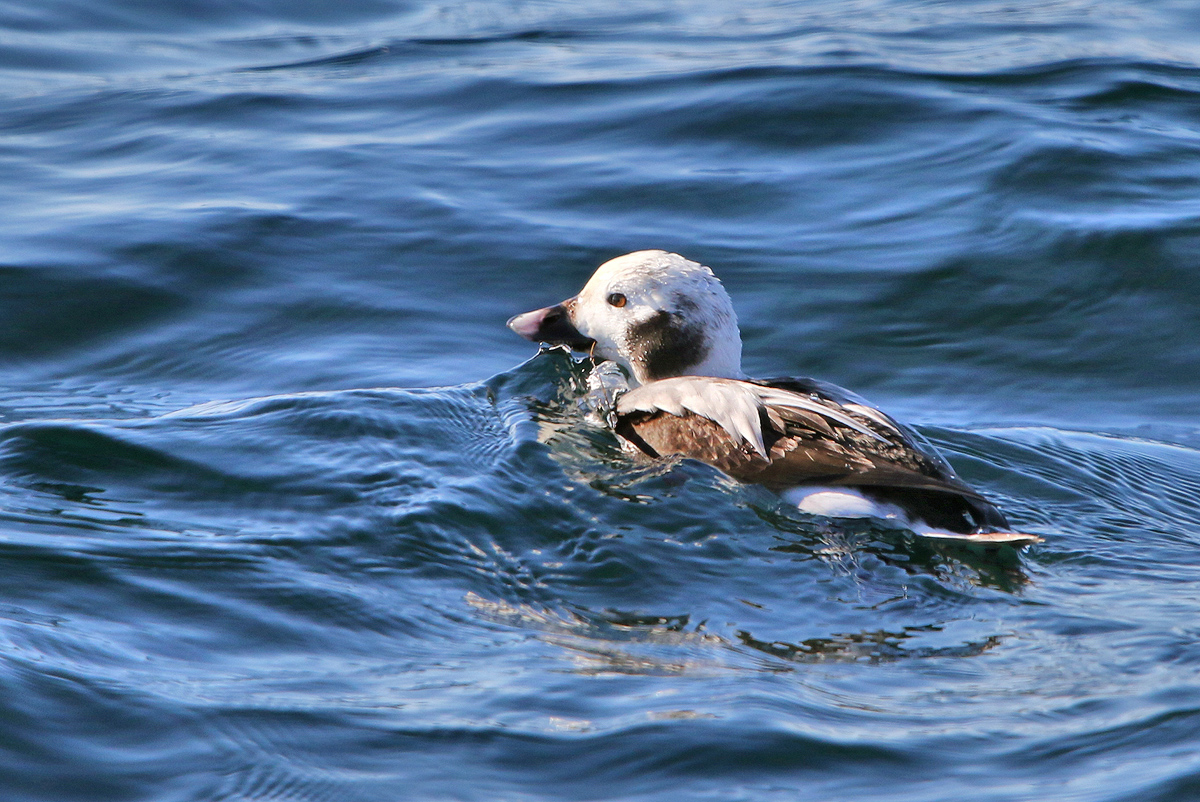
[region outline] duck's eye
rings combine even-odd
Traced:
[[[618,308],[624,307],[627,303],[627,299],[625,295],[620,293],[610,293],[607,298],[607,302],[611,305]]]

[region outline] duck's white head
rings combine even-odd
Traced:
[[[578,295],[559,304],[519,315],[507,321],[510,328],[528,340],[567,345],[619,363],[640,383],[682,375],[741,378],[741,344],[735,312],[725,290],[710,268],[669,252],[648,249],[617,257],[600,266]]]

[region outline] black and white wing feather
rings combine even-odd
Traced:
[[[999,510],[960,480],[945,461],[916,434],[856,396],[832,385],[807,379],[780,379],[753,381],[699,377],[678,377],[654,382],[624,394],[617,402],[616,433],[649,456],[683,455],[709,463],[737,479],[781,489],[803,485],[845,486],[900,506],[930,525],[964,532],[1008,526]]]

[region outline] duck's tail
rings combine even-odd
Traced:
[[[925,538],[974,543],[1011,545],[1018,548],[1038,543],[1044,542],[1044,538],[1036,535],[1016,532],[994,532],[958,533],[940,530],[923,529],[916,529],[917,534]]]

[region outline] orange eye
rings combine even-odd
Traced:
[[[611,305],[618,308],[624,307],[627,302],[626,296],[620,293],[611,293],[607,298],[607,302]]]

